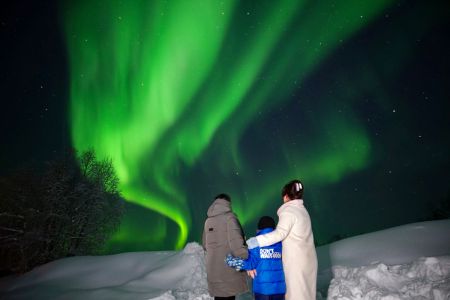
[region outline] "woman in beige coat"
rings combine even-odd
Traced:
[[[247,241],[247,244],[250,249],[258,246],[262,247],[282,241],[282,258],[287,290],[286,295],[286,299],[290,300],[294,299],[303,300],[316,300],[317,258],[313,237],[310,217],[303,204],[303,188],[302,183],[298,180],[293,180],[284,186],[282,193],[284,203],[278,210],[279,221],[275,230],[269,233],[252,238]]]

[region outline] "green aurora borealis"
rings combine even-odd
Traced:
[[[293,178],[301,178],[307,187],[321,187],[335,184],[371,166],[375,161],[373,140],[357,108],[357,100],[369,89],[381,97],[383,93],[370,70],[357,75],[357,84],[344,75],[338,79],[344,84],[331,96],[320,95],[317,104],[321,115],[303,110],[302,99],[292,102],[296,94],[329,56],[378,19],[383,17],[395,1],[204,1],[122,1],[116,0],[88,1],[69,1],[61,10],[68,53],[70,76],[70,119],[73,146],[80,151],[93,148],[99,157],[112,157],[121,182],[120,187],[130,207],[120,230],[111,242],[111,250],[181,248],[187,241],[199,239],[207,208],[214,195],[225,191],[232,196],[234,210],[250,235],[259,216],[275,212],[280,203],[278,194],[282,184]],[[325,213],[331,209],[326,198],[317,193],[310,209]],[[399,46],[399,54],[385,73],[394,74],[408,52]],[[282,122],[270,120],[286,111],[295,112]],[[315,225],[316,240],[327,232],[318,221]],[[336,113],[343,98],[346,102],[345,110]],[[368,51],[374,61],[380,57]],[[379,103],[389,111],[390,105]]]

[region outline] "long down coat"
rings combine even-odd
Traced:
[[[286,300],[316,300],[316,286],[318,262],[314,244],[310,217],[301,199],[295,199],[284,203],[278,210],[279,221],[275,230],[269,233],[257,236],[256,239],[261,247],[273,244],[282,240],[282,258],[286,284]]]
[[[225,297],[234,296],[248,291],[246,276],[246,272],[238,272],[226,265],[225,260],[227,254],[231,254],[236,257],[240,257],[245,259],[248,257],[248,253],[242,228],[237,218],[231,209],[231,202],[221,198],[215,200],[209,208],[207,214],[208,217],[205,222],[202,241],[203,247],[206,252],[206,265],[208,288],[210,295],[214,297]]]

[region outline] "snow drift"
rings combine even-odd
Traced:
[[[317,248],[319,261],[318,294],[319,299],[328,292],[328,299],[450,299],[450,220],[444,220],[411,224],[350,238]],[[21,276],[0,278],[0,299],[112,299],[157,299],[161,300],[188,299],[204,300],[212,298],[208,295],[203,250],[197,243],[188,243],[183,251],[138,252],[104,256],[71,257],[52,262],[37,268]],[[252,299],[250,292],[238,297],[238,299]]]
[[[420,258],[409,264],[389,266],[382,263],[367,266],[352,268],[338,266],[333,268],[334,277],[330,285],[328,293],[328,299],[359,299],[376,300],[387,299],[391,300],[412,299],[426,299],[445,300],[450,298],[450,256]]]
[[[7,278],[0,282],[0,298],[15,299],[112,299],[151,299],[159,296],[169,291],[178,299],[202,299],[197,296],[207,295],[206,274],[203,256],[203,250],[197,243],[190,243],[180,252],[172,251],[150,252],[137,252],[103,256],[70,257],[52,262],[37,268],[22,276]]]
[[[381,264],[390,265],[408,264],[421,257],[434,257],[450,255],[450,220],[446,220],[432,221],[409,224],[353,237],[345,239],[317,248],[319,264],[318,281],[318,290],[323,294],[327,293],[329,283],[335,274],[333,274],[333,267],[339,266],[348,268]],[[344,299],[361,299],[359,298],[341,298]],[[335,288],[340,285],[336,285],[332,287]]]

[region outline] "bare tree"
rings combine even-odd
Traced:
[[[19,170],[7,177],[0,178],[0,270],[12,272],[23,272],[41,264],[70,255],[89,255],[101,253],[106,242],[119,227],[124,208],[124,202],[118,190],[119,181],[114,171],[113,164],[110,159],[98,160],[93,150],[82,153],[78,158],[75,154],[68,154],[65,158],[47,163],[43,171],[38,171],[31,168]]]

